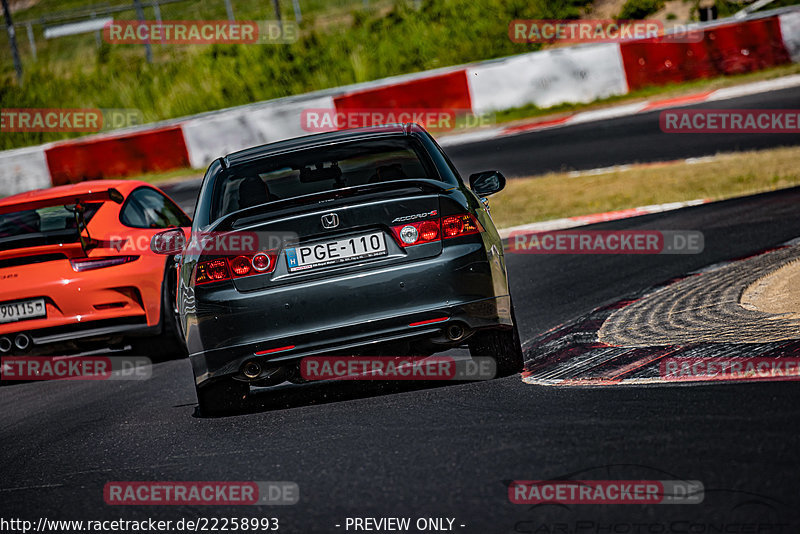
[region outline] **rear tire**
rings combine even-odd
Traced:
[[[213,416],[222,415],[242,409],[250,387],[245,383],[234,380],[230,378],[226,378],[201,386],[196,386],[199,412],[204,416]]]
[[[491,356],[495,358],[496,364],[496,378],[505,377],[519,373],[523,370],[524,360],[517,324],[512,303],[511,314],[513,324],[512,329],[477,331],[468,342],[471,357]]]

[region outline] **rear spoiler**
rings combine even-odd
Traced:
[[[283,199],[233,212],[216,221],[211,227],[216,231],[226,231],[235,229],[240,221],[256,218],[260,215],[299,205],[310,205],[314,202],[326,199],[337,199],[356,195],[360,193],[376,192],[384,190],[397,190],[405,188],[415,188],[424,191],[436,193],[446,191],[454,186],[437,180],[425,179],[398,179],[400,180],[387,181],[348,187]]]
[[[26,200],[10,204],[0,206],[0,215],[62,205],[68,205],[102,201],[112,201],[118,204],[122,203],[124,197],[117,189],[109,188],[110,189],[99,191],[89,191],[85,193],[74,193],[56,197],[42,199]]]
[[[0,260],[4,260],[53,254],[61,254],[68,258],[81,258],[86,257],[86,252],[81,242],[73,243],[62,243],[36,246],[30,247],[0,250]]]

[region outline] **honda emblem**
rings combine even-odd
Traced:
[[[338,227],[339,223],[339,216],[335,213],[329,213],[321,217],[322,226],[327,229],[332,229]]]

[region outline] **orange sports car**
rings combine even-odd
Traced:
[[[189,230],[190,218],[168,197],[156,188],[144,182],[103,180],[28,192],[0,199],[0,354],[78,354],[96,350],[110,350],[140,347],[150,354],[183,348],[174,314],[176,275],[172,259],[154,254],[149,249],[150,237],[166,228],[179,227]]]

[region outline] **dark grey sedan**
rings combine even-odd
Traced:
[[[427,356],[456,347],[469,347],[471,355],[494,357],[498,376],[513,374],[522,369],[522,353],[509,292],[502,243],[490,216],[485,197],[502,189],[506,180],[497,170],[473,174],[468,188],[441,148],[420,125],[406,124],[325,133],[260,146],[230,154],[213,162],[205,175],[196,206],[191,243],[200,245],[187,244],[179,228],[154,236],[152,250],[162,254],[179,254],[178,309],[194,372],[200,409],[206,415],[234,410],[254,387],[305,382],[298,369],[301,358],[312,356]]]

